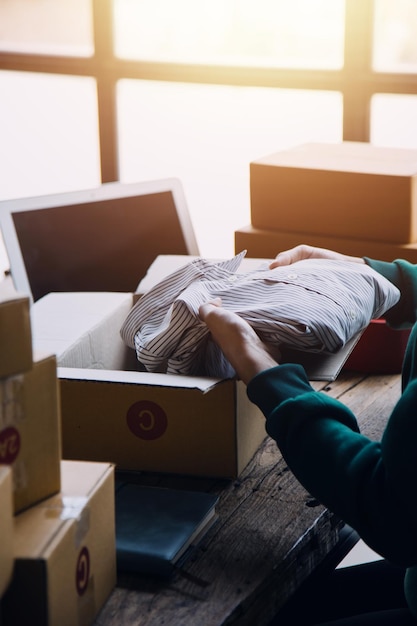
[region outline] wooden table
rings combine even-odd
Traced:
[[[195,479],[181,479],[181,485],[186,488],[212,491],[220,495],[217,511],[220,517],[183,567],[183,574],[177,573],[167,582],[143,578],[120,579],[117,586],[95,621],[96,626],[217,626],[229,624],[264,626],[269,622],[300,585],[338,546],[342,523],[308,494],[299,484],[287,467],[274,442],[267,437],[255,456],[238,480],[225,482]],[[374,439],[379,439],[391,410],[400,394],[400,376],[367,376],[343,372],[334,383],[314,383],[314,387],[348,405],[356,415],[363,433]],[[179,487],[179,477],[139,476],[136,480],[143,483]]]

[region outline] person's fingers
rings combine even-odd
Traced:
[[[312,253],[312,247],[302,244],[288,250],[282,251],[276,256],[275,260],[268,266],[272,269],[276,267],[284,266],[289,265],[293,263],[310,257]]]
[[[206,324],[213,339],[218,345],[240,379],[247,384],[253,377],[261,371],[277,365],[277,360],[259,337],[250,324],[238,315],[221,307],[217,300],[201,304],[199,310],[200,317]],[[276,357],[280,356],[278,349],[273,351]]]
[[[215,298],[212,300],[207,302],[200,305],[199,310],[199,314],[200,318],[202,321],[206,321],[207,316],[214,310],[212,309],[220,308],[222,304],[221,299],[221,298],[217,297],[219,298]]]
[[[346,255],[332,250],[302,244],[290,249],[279,253],[274,261],[269,266],[270,269],[283,266],[289,265],[298,261],[309,259],[322,259],[353,262],[358,263],[365,263],[364,258]]]

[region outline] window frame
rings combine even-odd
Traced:
[[[389,73],[377,72],[372,69],[372,53],[374,10],[374,0],[346,0],[345,19],[344,64],[340,70],[288,69],[161,63],[119,59],[114,55],[112,13],[112,0],[92,0],[94,54],[90,57],[72,57],[0,52],[0,70],[37,72],[77,76],[95,77],[97,88],[101,177],[102,182],[119,181],[117,128],[116,93],[117,82],[121,79],[133,79],[240,86],[269,87],[281,89],[323,90],[341,92],[343,99],[343,140],[368,142],[370,138],[371,99],[374,94],[417,94],[417,73]]]

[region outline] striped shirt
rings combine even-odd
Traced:
[[[132,309],[121,328],[121,336],[126,344],[135,349],[138,360],[147,371],[225,377],[235,376],[235,372],[211,337],[206,324],[199,319],[199,305],[220,296],[224,308],[238,314],[250,324],[265,343],[275,346],[283,346],[317,352],[334,353],[342,347],[356,334],[367,326],[371,319],[379,317],[399,300],[399,291],[395,286],[367,265],[350,262],[318,259],[303,260],[288,266],[270,269],[266,263],[254,270],[244,273],[237,272],[245,251],[226,261],[214,262],[198,258],[172,273],[144,294]]]

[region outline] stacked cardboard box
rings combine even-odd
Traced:
[[[62,484],[60,492],[17,515],[14,520],[14,568],[12,580],[2,600],[2,614],[4,626],[20,624],[36,624],[42,626],[86,626],[92,623],[115,585],[116,579],[115,553],[114,502],[113,466],[109,464],[68,461],[61,461]]]
[[[13,507],[16,514],[59,491],[60,487],[60,428],[58,391],[55,356],[49,354],[33,353],[29,306],[29,299],[17,295],[0,300],[0,343],[2,347],[0,354],[0,464],[11,466],[13,482]]]
[[[389,261],[400,257],[417,263],[417,150],[376,147],[368,143],[356,142],[343,142],[338,144],[306,144],[269,155],[250,163],[251,224],[235,231],[235,247],[237,252],[247,248],[249,256],[274,258],[278,252],[302,243],[333,249],[349,255],[373,257]]]
[[[249,256],[273,258],[280,252],[302,243],[338,251],[344,254],[390,261],[400,257],[417,264],[417,150],[376,147],[368,143],[344,142],[338,144],[306,144],[258,159],[250,164],[251,224],[241,228],[235,232],[235,248],[237,253],[246,248]],[[393,332],[385,322],[372,320],[346,365],[347,368],[375,373],[395,373],[400,371],[409,331],[405,330]],[[383,351],[386,344],[391,347],[389,360]]]
[[[32,623],[48,626],[91,623],[115,584],[114,478],[112,464],[85,464],[62,461],[60,408],[56,358],[54,354],[33,349],[31,321],[28,298],[9,293],[0,295],[0,442],[0,528],[1,534],[0,569],[1,623],[5,625]]]

